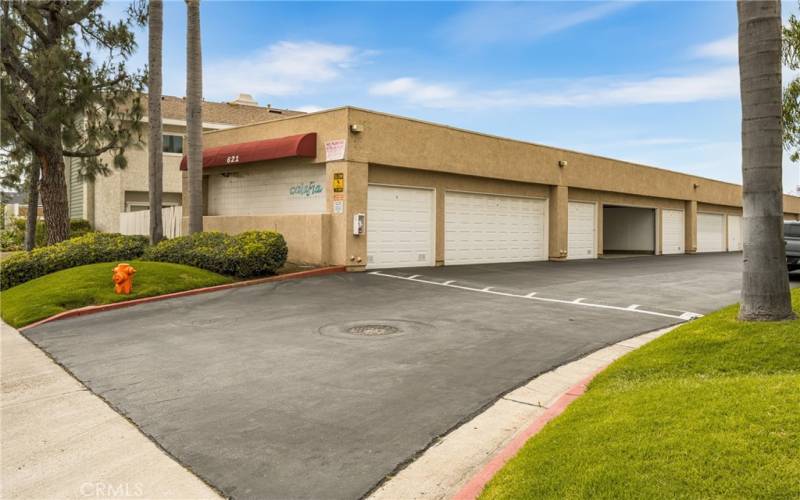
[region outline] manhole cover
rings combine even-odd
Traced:
[[[324,336],[336,338],[344,341],[355,342],[371,340],[378,342],[383,340],[387,341],[400,338],[406,335],[429,334],[435,331],[434,327],[428,324],[412,321],[384,318],[368,318],[363,320],[329,324],[319,328],[318,333]]]
[[[390,325],[374,324],[368,324],[364,325],[359,325],[348,328],[347,332],[354,335],[365,336],[377,336],[394,334],[400,332],[399,328]]]

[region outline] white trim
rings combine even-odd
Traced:
[[[220,130],[234,128],[240,126],[240,125],[227,124],[223,123],[209,122],[203,122],[202,127],[204,128]],[[162,125],[183,126],[187,126],[187,122],[182,119],[162,118]],[[149,123],[149,118],[146,116],[140,120],[145,123]]]
[[[131,207],[145,207],[150,208],[149,202],[135,201],[129,201],[125,203],[125,213],[129,213]],[[162,207],[172,207],[179,206],[179,204],[175,202],[170,202],[162,201]]]

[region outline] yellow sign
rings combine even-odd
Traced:
[[[343,173],[334,173],[333,182],[333,188],[334,192],[344,192],[344,178]]]

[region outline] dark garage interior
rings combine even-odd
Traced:
[[[656,209],[648,208],[608,205],[604,205],[603,210],[603,254],[611,255],[618,254],[636,254],[651,255],[655,253],[656,243]]]

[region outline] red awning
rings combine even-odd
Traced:
[[[316,156],[316,132],[298,135],[220,146],[203,150],[203,169],[224,166],[230,166],[267,160],[296,157],[307,157],[312,158]],[[181,170],[187,170],[187,158],[185,154],[180,165]]]

